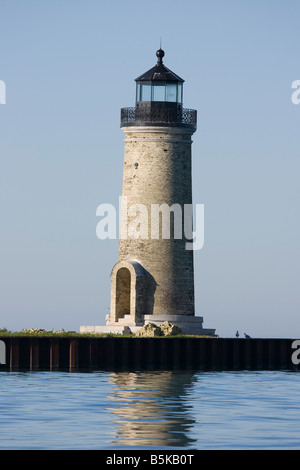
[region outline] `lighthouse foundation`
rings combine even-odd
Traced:
[[[203,317],[178,315],[144,315],[140,322],[135,324],[130,320],[129,315],[124,315],[124,317],[115,322],[111,322],[108,314],[105,326],[80,326],[80,333],[102,334],[117,334],[128,335],[137,333],[143,326],[150,323],[161,327],[166,321],[180,328],[182,334],[200,336],[215,336],[215,329],[203,328]]]

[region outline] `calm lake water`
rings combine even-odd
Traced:
[[[0,449],[103,449],[107,450],[154,449],[300,449],[300,373],[279,371],[253,372],[170,372],[111,373],[107,372],[75,373],[59,372],[0,372]]]

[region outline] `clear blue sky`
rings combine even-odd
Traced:
[[[184,79],[184,106],[198,110],[198,129],[193,138],[193,202],[205,205],[205,243],[203,249],[195,253],[196,311],[204,317],[204,327],[215,328],[219,336],[233,336],[237,330],[259,337],[300,337],[300,298],[299,142],[300,106],[291,103],[292,81],[300,79],[299,53],[300,45],[300,4],[298,0],[184,0],[123,1],[117,0],[53,0],[49,2],[34,0],[0,0],[0,79],[6,82],[6,104],[0,106],[0,325],[12,330],[34,328],[79,330],[80,325],[102,325],[109,311],[110,297],[110,271],[117,260],[118,240],[100,241],[96,236],[96,208],[103,203],[117,204],[121,189],[124,141],[119,125],[120,107],[134,106],[136,77],[155,65],[160,39],[165,53],[164,64]]]

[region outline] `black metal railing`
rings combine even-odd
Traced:
[[[156,125],[163,126],[174,126],[185,127],[193,129],[196,129],[197,125],[197,111],[193,109],[187,109],[180,107],[178,108],[165,106],[161,107],[138,107],[127,107],[121,109],[121,127],[134,126],[152,126]]]

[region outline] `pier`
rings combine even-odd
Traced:
[[[9,336],[0,338],[5,344],[5,359],[0,366],[0,371],[91,371],[95,370],[112,371],[183,370],[215,371],[238,370],[298,370],[297,350],[300,346],[295,347],[293,339],[269,338],[242,338],[161,337],[155,338],[117,337],[91,337],[85,336],[63,337]]]

